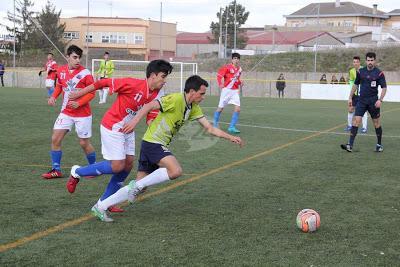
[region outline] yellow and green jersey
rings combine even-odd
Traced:
[[[357,73],[356,67],[355,69],[354,67],[350,69],[349,74],[349,82],[350,88],[351,90],[353,86],[356,79]],[[356,90],[354,94],[354,95],[358,95],[358,90]],[[361,66],[360,68],[362,68]]]
[[[115,66],[114,67],[114,63],[110,60],[105,61],[104,59],[100,61],[100,66],[97,72],[95,73],[100,74],[100,76],[103,78],[111,78],[112,73],[113,74]]]
[[[173,136],[177,133],[183,124],[188,121],[199,119],[204,117],[203,113],[199,105],[195,103],[189,104],[186,102],[185,93],[174,93],[165,96],[159,99],[160,108],[160,112],[156,118],[148,128],[142,140],[152,143],[156,143],[165,146],[169,145]]]

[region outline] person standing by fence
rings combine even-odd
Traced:
[[[281,98],[281,94],[283,99],[284,97],[284,90],[286,86],[285,78],[284,77],[283,73],[281,73],[278,78],[276,82],[276,88],[278,91],[278,97]]]

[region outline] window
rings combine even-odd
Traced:
[[[116,34],[110,34],[109,38],[110,36],[110,43],[117,43],[118,37]]]
[[[144,36],[140,34],[135,34],[135,38],[134,41],[135,39],[135,44],[143,44],[144,42]]]
[[[93,41],[93,34],[91,33],[88,34],[90,35],[85,35],[86,39],[86,40],[88,43],[92,43]]]
[[[352,25],[352,21],[345,21],[344,20],[343,25],[347,27],[351,27]]]
[[[118,37],[118,43],[122,44],[126,44],[127,36],[126,34],[119,34]]]
[[[110,38],[109,34],[104,34],[103,32],[102,37],[102,43],[109,43],[110,42]]]
[[[79,32],[64,32],[64,39],[79,39]]]

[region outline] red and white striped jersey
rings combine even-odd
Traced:
[[[101,124],[107,129],[119,132],[126,122],[130,121],[143,106],[151,101],[160,97],[163,95],[163,91],[158,89],[150,91],[146,79],[126,78],[109,78],[107,79],[102,79],[94,83],[95,90],[107,87],[109,87],[109,94],[118,93],[116,99],[112,105],[104,115]],[[147,115],[147,120],[152,120],[157,116],[158,112],[156,111],[152,111]]]

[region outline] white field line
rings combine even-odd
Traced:
[[[318,133],[336,135],[344,135],[348,136],[350,134],[347,132],[330,132],[314,130],[303,129],[287,128],[276,127],[246,124],[236,124],[237,126],[255,128],[273,130],[282,131],[297,132],[314,133]],[[359,136],[376,137],[376,135],[374,134],[361,134],[361,133],[357,135]],[[400,136],[387,135],[383,135],[384,138],[400,138]],[[221,124],[225,124],[229,125],[229,123],[225,122],[220,122]]]

